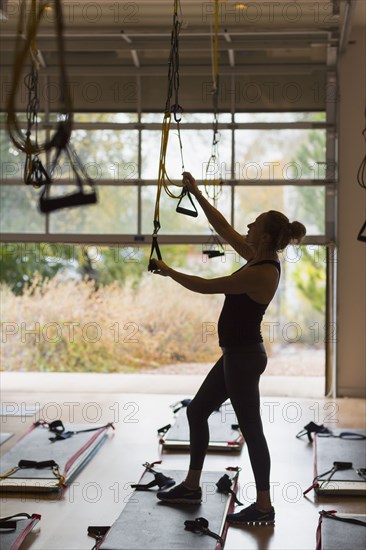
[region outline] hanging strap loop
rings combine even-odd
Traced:
[[[225,255],[225,251],[223,245],[220,240],[218,236],[214,231],[212,227],[210,225],[211,235],[210,239],[207,244],[208,248],[207,248],[203,250],[203,254],[207,255],[209,259],[217,257],[224,256]]]
[[[198,212],[196,207],[193,201],[190,193],[186,187],[183,187],[183,189],[178,203],[176,209],[177,212],[183,214],[193,217],[197,217],[198,216]],[[180,205],[185,196],[186,197],[188,198],[192,206],[192,210],[181,206]]]
[[[79,158],[69,143],[65,149],[70,162],[70,165],[75,176],[78,189],[76,192],[60,197],[48,197],[48,189],[51,187],[47,181],[40,197],[39,204],[40,211],[43,213],[48,213],[65,208],[74,207],[97,203],[97,195],[93,180],[88,176]],[[51,174],[53,172],[57,164],[63,148],[58,147],[52,165]],[[84,180],[90,189],[90,193],[85,191]],[[57,142],[57,136],[55,136]]]
[[[159,246],[158,241],[157,235],[153,235],[152,240],[152,244],[149,261],[148,267],[148,271],[153,271],[156,269],[156,265],[153,256],[155,252],[158,260],[162,260],[162,257]]]

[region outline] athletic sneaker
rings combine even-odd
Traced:
[[[275,512],[273,506],[269,512],[264,512],[257,510],[255,502],[238,513],[228,514],[226,518],[229,524],[236,525],[259,525],[257,526],[266,525],[273,525],[275,518]]]
[[[201,488],[196,489],[192,489],[185,487],[183,483],[182,483],[167,491],[157,491],[157,498],[163,502],[169,503],[182,504],[200,504],[202,500],[202,493]]]

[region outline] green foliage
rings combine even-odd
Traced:
[[[4,285],[2,289],[2,327],[1,365],[4,370],[80,372],[117,372],[178,362],[210,362],[215,360],[219,352],[216,330],[205,332],[206,323],[215,328],[222,301],[221,297],[197,295],[177,286],[169,279],[150,274],[145,271],[139,286],[134,289],[129,278],[123,285],[117,283],[97,288],[93,281],[60,280],[57,276],[45,282],[35,276],[31,285],[25,289],[21,297],[15,295]]]
[[[11,243],[0,243],[1,266],[0,271],[0,282],[8,285],[15,294],[20,295],[29,284],[36,273],[40,273],[41,279],[49,279],[55,276],[57,272],[64,268],[64,262],[60,259],[55,259],[47,258],[41,255],[39,245],[28,244],[24,243],[15,244]]]
[[[307,248],[303,247],[303,253],[300,264],[294,271],[293,277],[301,294],[309,301],[317,312],[325,314],[325,291],[326,279],[324,265],[317,261]],[[321,173],[324,164],[326,141],[326,137],[324,132],[314,130],[310,132],[309,141],[300,145],[293,160],[302,166],[303,176],[310,178],[318,179],[325,175]],[[319,220],[325,220],[324,203],[324,187],[302,187],[297,191],[299,203],[297,211],[299,216],[299,222],[303,219],[308,220],[307,224],[307,233],[312,225],[316,227],[319,226]],[[324,230],[324,221],[321,225]],[[315,167],[319,167],[318,173]]]
[[[311,305],[314,310],[324,315],[325,313],[325,301],[326,273],[324,267],[320,262],[316,260],[306,247],[302,248],[303,253],[301,259],[300,265],[294,270],[293,277],[299,291]]]

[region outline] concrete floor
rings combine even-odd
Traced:
[[[87,423],[94,420],[99,424],[114,420],[117,430],[63,495],[49,498],[34,496],[22,497],[1,495],[1,516],[18,512],[39,513],[43,519],[22,545],[22,550],[84,550],[93,548],[93,540],[86,535],[88,525],[110,525],[118,517],[131,493],[130,484],[138,480],[143,470],[142,462],[158,460],[162,456],[155,430],[171,420],[171,404],[183,398],[190,397],[189,387],[194,391],[200,381],[188,380],[184,386],[181,376],[161,383],[154,374],[154,381],[141,375],[134,383],[132,379],[100,378],[96,375],[47,375],[27,373],[2,373],[2,402],[18,406],[39,403],[43,408],[42,417],[50,421],[61,415],[63,422]],[[351,513],[366,513],[365,500],[359,497],[318,498],[311,492],[305,499],[301,492],[310,485],[313,477],[313,449],[306,439],[299,440],[294,436],[309,420],[335,427],[365,428],[365,401],[354,399],[327,399],[315,396],[306,397],[266,395],[262,392],[262,418],[272,457],[271,490],[276,513],[276,527],[250,528],[229,528],[225,550],[241,550],[245,549],[308,550],[315,548],[315,535],[319,510],[330,509]],[[252,502],[254,495],[253,479],[245,445],[240,456],[225,453],[208,455],[205,464],[206,470],[220,470],[231,465],[243,467],[240,476],[240,497],[246,505]],[[14,445],[18,436],[34,421],[34,417],[15,416],[0,417],[1,431],[15,433],[13,437],[0,447],[1,455]],[[188,461],[187,455],[181,452],[162,454],[164,469],[186,469]]]

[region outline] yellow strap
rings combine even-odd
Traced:
[[[38,30],[44,13],[51,3],[41,1],[37,8],[36,0],[32,0],[32,7],[35,11],[29,19],[29,23],[25,31],[26,33],[24,42],[18,37],[12,79],[12,83],[7,105],[7,124],[9,136],[17,149],[27,154],[35,155],[49,149],[53,146],[53,136],[47,141],[41,144],[25,139],[17,118],[15,110],[15,102],[24,67],[29,53],[33,51]],[[65,113],[70,121],[70,125],[72,120],[72,106],[70,92],[67,86],[66,71],[64,60],[63,38],[62,33],[63,27],[61,6],[58,0],[53,0],[55,8],[55,20],[57,35],[59,60],[60,80],[63,85],[62,91],[65,108]],[[24,20],[24,14],[21,13],[18,26],[18,33],[23,34]],[[25,0],[23,0],[21,12],[25,9]]]
[[[213,61],[213,66],[214,86],[214,90],[216,90],[218,83],[219,68],[218,63],[218,44],[219,22],[219,0],[215,0],[215,27],[214,38]]]
[[[17,466],[15,467],[11,470],[8,472],[4,474],[0,475],[0,479],[4,479],[10,476],[19,470],[19,467]]]
[[[65,482],[65,477],[60,473],[59,468],[57,465],[52,468],[52,472],[58,480],[58,486],[62,486]],[[17,466],[4,474],[0,475],[0,480],[5,479],[9,477],[21,469]]]
[[[64,485],[66,477],[61,474],[58,466],[54,466],[52,469],[53,474],[57,477],[59,481],[58,485],[60,488],[63,484]]]
[[[158,173],[157,192],[154,213],[154,234],[156,234],[160,226],[160,201],[162,188],[170,198],[178,199],[181,198],[182,192],[181,189],[178,195],[171,191],[169,185],[176,185],[168,176],[166,168],[166,158],[169,140],[169,135],[171,123],[171,95],[172,91],[169,87],[168,97],[162,125],[161,137],[161,141]],[[178,17],[178,9],[181,13],[180,0],[174,0],[174,23]],[[177,120],[177,126],[182,165],[184,171],[183,161],[182,146],[179,123]],[[174,26],[173,31],[179,34],[180,29],[180,25]]]

